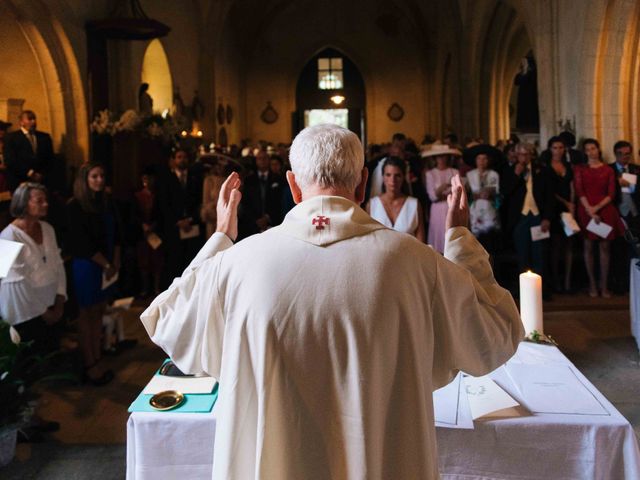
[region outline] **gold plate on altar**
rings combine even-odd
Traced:
[[[173,390],[168,390],[156,394],[149,400],[149,404],[155,409],[161,411],[170,410],[182,404],[185,399],[184,395],[180,392]]]

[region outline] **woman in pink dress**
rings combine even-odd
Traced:
[[[434,144],[425,156],[433,156],[435,159],[435,167],[425,172],[425,182],[428,195],[431,201],[428,235],[428,242],[437,252],[444,253],[445,233],[445,226],[446,216],[448,208],[447,203],[447,197],[451,190],[451,179],[458,173],[458,169],[450,168],[452,157],[462,155],[459,151],[451,148],[446,145]]]
[[[575,167],[575,190],[578,201],[577,217],[584,239],[584,258],[590,284],[589,295],[595,298],[598,294],[594,263],[594,242],[599,241],[600,273],[599,277],[600,281],[601,295],[605,298],[610,298],[611,295],[607,287],[610,253],[610,241],[624,234],[624,228],[617,210],[613,203],[615,196],[615,172],[603,162],[599,142],[594,139],[586,139],[583,143],[583,149],[588,161],[587,165]],[[587,226],[592,220],[597,224],[602,222],[613,227],[606,238],[601,237],[594,233],[587,230]]]

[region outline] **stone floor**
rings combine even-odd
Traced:
[[[124,478],[126,457],[125,453],[127,408],[159,365],[165,355],[150,342],[137,318],[144,306],[135,304],[127,318],[127,336],[139,339],[138,347],[106,360],[117,374],[116,380],[106,387],[76,386],[57,387],[44,392],[40,413],[45,418],[58,420],[62,426],[60,431],[48,436],[47,443],[32,445],[18,444],[16,459],[7,467],[0,470],[0,479],[24,479],[69,480],[90,478],[95,480]],[[593,299],[583,295],[556,296],[553,301],[545,304],[545,331],[557,339],[561,349],[634,426],[636,432],[640,437],[640,359],[636,345],[629,331],[628,297],[615,297],[609,300]]]

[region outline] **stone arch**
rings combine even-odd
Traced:
[[[507,138],[510,134],[509,115],[509,101],[513,87],[513,81],[518,69],[521,59],[530,51],[535,51],[523,19],[515,9],[509,4],[499,0],[484,24],[478,46],[477,57],[477,85],[479,85],[477,107],[477,125],[476,130],[484,140],[494,143],[499,139]]]
[[[622,5],[614,15],[620,20],[616,22],[617,31],[615,48],[620,53],[619,57],[614,57],[611,68],[606,68],[605,81],[608,85],[613,84],[618,87],[617,100],[611,107],[615,111],[608,111],[606,101],[602,105],[602,115],[615,115],[619,121],[617,131],[603,131],[604,139],[609,147],[616,141],[622,138],[632,142],[636,146],[640,145],[640,26],[637,21],[640,14],[640,0],[636,0]],[[608,148],[608,154],[612,155],[611,148]],[[609,87],[603,87],[604,91]]]
[[[36,0],[27,8],[20,2],[9,0],[5,2],[7,18],[11,21],[17,22],[36,59],[46,98],[46,108],[50,123],[49,127],[56,151],[62,152],[70,165],[79,164],[87,158],[89,149],[89,128],[84,85],[76,57],[68,37],[58,19],[53,16],[44,2]]]
[[[611,149],[614,142],[623,137],[637,144],[640,139],[638,133],[640,113],[638,105],[640,82],[639,76],[640,28],[637,24],[637,17],[640,13],[640,1],[636,0],[621,1],[609,0],[590,7],[584,23],[583,59],[581,77],[579,84],[578,131],[582,137],[591,136],[599,139],[602,145],[605,159],[611,160],[613,156]]]

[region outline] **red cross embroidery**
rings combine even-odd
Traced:
[[[312,225],[315,225],[317,230],[323,230],[325,229],[324,225],[329,225],[330,223],[330,218],[321,215],[316,217],[312,219]]]

